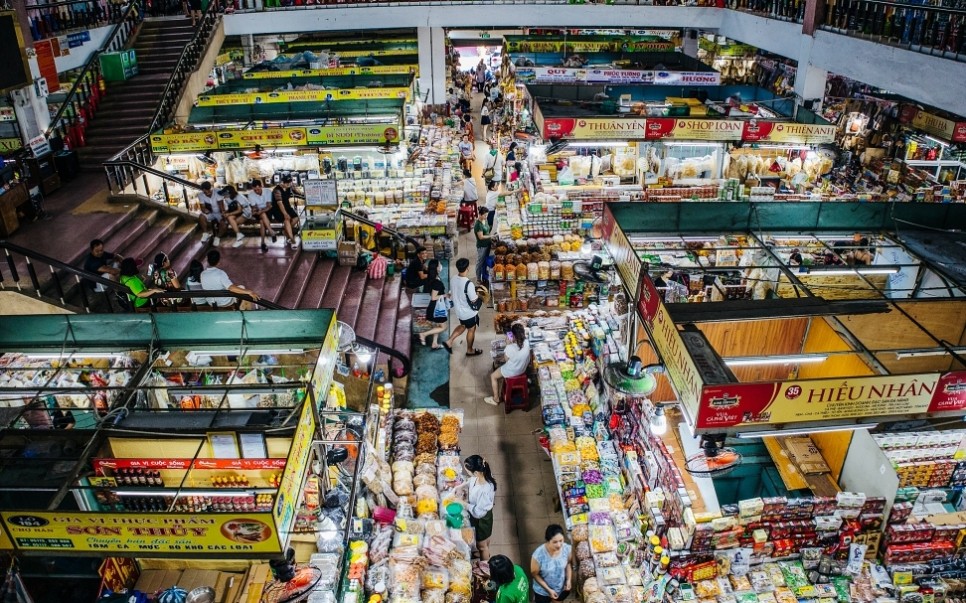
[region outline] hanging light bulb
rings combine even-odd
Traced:
[[[590,238],[586,238],[581,246],[580,251],[582,255],[589,255],[593,250],[592,242]]]
[[[662,436],[666,434],[667,430],[667,420],[664,408],[663,406],[656,406],[655,410],[652,416],[651,416],[649,424],[651,433],[657,436]]]

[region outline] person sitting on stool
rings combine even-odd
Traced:
[[[520,323],[514,323],[511,327],[511,340],[505,349],[506,362],[492,373],[490,378],[493,396],[484,398],[484,403],[493,406],[497,405],[500,398],[500,381],[526,374],[529,365],[531,352],[530,344],[526,337],[526,331]]]

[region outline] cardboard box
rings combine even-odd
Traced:
[[[234,603],[244,585],[245,574],[223,572],[219,572],[218,584],[215,588],[216,592],[216,599],[215,603]]]
[[[193,589],[201,587],[210,587],[216,589],[215,598],[216,603],[220,600],[220,594],[217,590],[218,579],[221,572],[213,570],[186,569],[182,574],[179,586],[190,593]]]
[[[135,585],[135,589],[145,593],[153,599],[156,592],[163,590],[179,585],[182,574],[182,570],[143,570]]]
[[[246,577],[245,583],[239,596],[236,600],[237,603],[258,603],[260,602],[265,584],[273,580],[270,568],[267,563],[260,563],[252,566],[249,571]]]

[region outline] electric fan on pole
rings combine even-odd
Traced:
[[[590,262],[584,261],[578,261],[574,262],[573,267],[575,278],[580,281],[601,284],[605,284],[610,282],[610,275],[608,271],[608,267],[604,267],[603,260],[600,256],[595,255]]]
[[[263,590],[261,599],[263,603],[292,603],[307,599],[308,595],[322,578],[322,571],[314,566],[305,566],[297,567],[294,561],[294,549],[288,548],[284,558],[272,560],[269,563],[274,580],[266,584]]]
[[[724,446],[726,434],[708,434],[701,436],[700,444],[701,451],[686,458],[685,467],[689,474],[699,477],[714,477],[723,475],[735,469],[742,462],[742,456],[735,449]]]

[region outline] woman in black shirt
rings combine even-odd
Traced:
[[[432,350],[443,349],[438,340],[438,335],[448,327],[448,303],[443,282],[439,277],[439,260],[431,259],[427,266],[427,278],[422,292],[432,294],[426,313],[426,319],[433,324],[431,329],[418,335],[421,344],[426,346],[426,336],[432,336]],[[440,309],[440,313],[435,312],[438,305]]]

